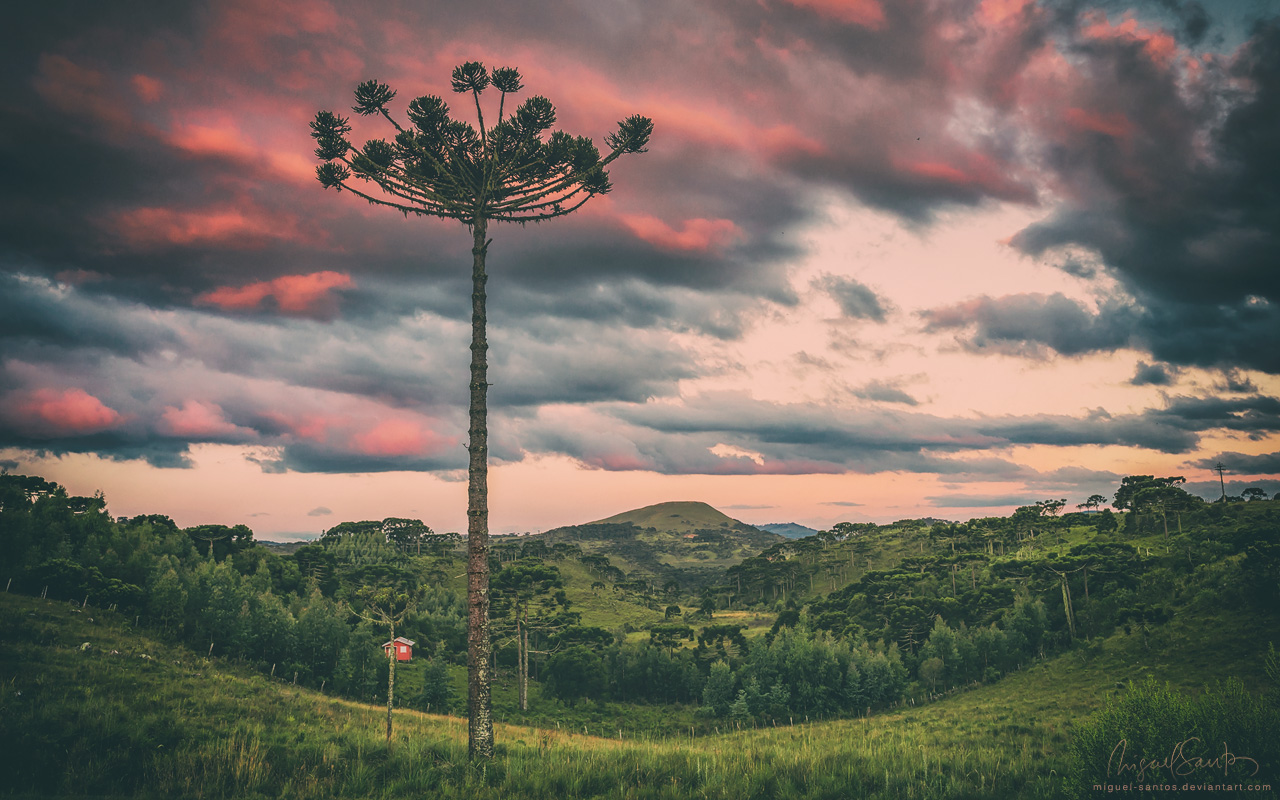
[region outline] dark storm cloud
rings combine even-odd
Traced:
[[[981,433],[996,436],[1011,444],[1065,446],[1096,445],[1113,445],[1137,447],[1167,453],[1185,453],[1199,443],[1197,432],[1214,426],[1178,428],[1177,423],[1186,423],[1176,417],[1161,415],[1157,412],[1148,411],[1138,415],[1094,415],[1084,418],[1053,416],[1019,418],[1008,417],[977,424],[976,429]]]
[[[1205,470],[1211,470],[1220,464],[1226,467],[1230,472],[1249,474],[1280,474],[1280,452],[1257,455],[1244,454],[1235,452],[1226,452],[1211,458],[1200,459],[1189,463],[1189,466]]]
[[[1095,486],[1115,479],[1112,473],[1070,467],[1044,474],[1001,458],[961,458],[956,456],[1021,445],[1120,445],[1170,453],[1188,452],[1197,445],[1201,433],[1213,430],[1267,429],[1276,423],[1270,416],[1271,397],[1223,405],[1211,399],[1175,398],[1164,408],[1113,417],[1101,411],[1084,417],[1051,415],[966,419],[949,419],[926,414],[874,410],[842,411],[806,404],[774,405],[735,395],[719,395],[680,405],[611,406],[604,409],[617,423],[581,426],[571,435],[532,422],[522,435],[527,449],[557,451],[610,469],[651,469],[667,473],[780,472],[806,462],[814,469],[863,472],[901,471],[1028,481],[1047,487]],[[717,457],[711,450],[721,444],[760,455],[756,460],[733,453]]]
[[[1155,39],[1097,34],[1076,39],[1075,49],[1087,66],[1087,80],[1079,89],[1077,121],[1092,134],[1062,138],[1052,156],[1053,165],[1079,199],[1016,235],[1014,245],[1037,256],[1059,246],[1079,245],[1097,252],[1110,270],[1148,310],[1139,317],[1137,332],[1157,358],[1177,364],[1239,366],[1280,372],[1280,358],[1256,342],[1280,339],[1280,274],[1273,266],[1280,261],[1280,162],[1272,133],[1280,127],[1280,24],[1273,20],[1256,24],[1252,36],[1224,71],[1213,61],[1199,64],[1185,87],[1179,83],[1177,62],[1165,63]]]
[[[93,453],[107,460],[119,462],[141,460],[154,467],[168,469],[186,469],[194,466],[189,455],[189,445],[186,441],[163,440],[137,441],[128,436],[102,434],[89,436],[69,437],[55,442],[18,435],[5,426],[0,428],[0,447],[19,448],[37,458],[60,456],[73,453]]]
[[[1237,310],[1221,306],[1197,306],[1185,303],[1140,306],[1104,298],[1095,311],[1062,295],[1021,294],[998,297],[983,297],[922,312],[925,330],[935,332],[954,330],[963,346],[974,352],[986,351],[1042,358],[1050,351],[1071,357],[1129,347],[1144,350],[1169,365],[1230,369],[1238,366],[1280,373],[1280,351],[1260,345],[1280,329],[1280,306],[1252,300]]]
[[[1104,303],[1097,313],[1090,312],[1079,303],[1059,293],[1047,296],[1039,294],[1010,295],[998,298],[984,297],[922,312],[926,331],[960,330],[969,333],[961,342],[973,351],[989,350],[1035,356],[1044,347],[1065,355],[1079,355],[1100,351],[1109,351],[1127,345],[1133,334],[1132,308],[1116,303]]]
[[[533,326],[548,318],[573,319],[604,325],[642,329],[665,329],[677,332],[693,332],[723,340],[738,339],[769,304],[762,304],[760,298],[747,293],[729,292],[709,292],[673,287],[659,287],[642,280],[616,280],[583,287],[571,293],[548,292],[547,287],[529,285],[497,289],[491,323],[497,328],[509,326],[534,334]]]
[[[1280,374],[1280,351],[1263,343],[1275,340],[1280,333],[1280,304],[1250,297],[1240,304],[1197,305],[1189,303],[1151,304],[1138,320],[1139,335],[1152,356],[1174,364],[1215,368],[1249,368],[1273,374]]]
[[[694,377],[698,374],[687,355],[665,338],[622,327],[598,325],[573,325],[548,319],[522,330],[518,335],[503,335],[499,339],[490,373],[493,402],[500,406],[535,406],[547,403],[588,403],[604,401],[621,401],[642,403],[648,399],[676,395],[676,381]]]
[[[1223,375],[1222,380],[1213,386],[1219,391],[1241,394],[1254,394],[1259,392],[1258,386],[1250,379],[1233,370],[1228,370]]]
[[[1161,364],[1149,364],[1143,361],[1139,361],[1134,375],[1129,382],[1135,386],[1168,386],[1172,384],[1174,377],[1169,368]]]
[[[1169,399],[1166,408],[1148,412],[1152,419],[1166,425],[1179,427],[1188,431],[1203,431],[1213,429],[1221,429],[1259,435],[1280,430],[1280,399],[1263,395],[1256,395],[1247,397],[1174,397]]]
[[[173,330],[158,322],[148,313],[122,314],[122,305],[109,298],[98,300],[88,294],[58,284],[45,278],[0,272],[0,353],[14,354],[16,348],[28,343],[70,349],[107,350],[124,355],[137,355],[176,344],[178,338]]]
[[[444,470],[465,469],[467,461],[466,453],[459,447],[456,452],[447,451],[436,457],[425,458],[408,456],[369,455],[352,452],[343,448],[318,446],[310,443],[299,443],[283,448],[278,459],[264,459],[262,466],[264,472],[337,473],[376,473],[398,471],[438,472]]]

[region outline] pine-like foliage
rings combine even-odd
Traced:
[[[605,141],[610,150],[604,157],[591,139],[552,129],[557,119],[554,105],[543,96],[531,96],[504,117],[507,96],[524,88],[517,70],[505,67],[489,71],[479,62],[468,62],[454,69],[451,82],[454,92],[472,95],[478,125],[452,118],[448,104],[438,95],[426,95],[409,102],[404,126],[391,115],[387,106],[397,95],[390,87],[373,79],[357,86],[353,111],[364,116],[382,116],[395,128],[392,139],[370,139],[357,148],[348,137],[352,130],[349,119],[328,111],[320,111],[311,125],[317,157],[325,162],[316,168],[317,176],[324,187],[348,190],[370,202],[414,214],[456,219],[469,224],[479,219],[524,222],[544,220],[574,212],[593,196],[608,193],[612,188],[606,167],[623,154],[644,152],[654,127],[652,121],[639,115],[623,119]],[[480,98],[489,88],[498,91],[498,122],[486,128]]]

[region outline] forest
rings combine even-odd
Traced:
[[[1148,643],[1179,610],[1229,609],[1272,617],[1280,607],[1280,504],[1265,499],[1205,502],[1178,488],[1179,479],[1131,475],[1118,487],[1112,509],[1097,511],[1098,495],[1064,515],[1064,499],[1023,507],[1008,517],[955,522],[905,520],[886,526],[844,523],[805,539],[780,542],[722,571],[719,581],[681,580],[678,564],[662,586],[642,569],[627,575],[602,554],[585,554],[572,537],[503,537],[491,558],[496,666],[519,687],[518,711],[527,711],[529,685],[567,709],[583,703],[676,704],[701,724],[761,724],[865,714],[995,680],[1032,662],[1124,632]],[[397,518],[336,524],[317,541],[278,555],[243,525],[180,527],[162,514],[113,518],[104,497],[70,497],[63,487],[35,476],[3,475],[0,479],[0,554],[10,591],[113,609],[142,627],[204,655],[234,660],[298,685],[362,701],[385,702],[389,665],[379,645],[390,633],[366,612],[376,589],[393,589],[407,600],[406,614],[395,632],[416,642],[423,665],[397,701],[407,708],[463,711],[456,675],[467,654],[459,536],[436,533],[420,521]],[[630,552],[641,546],[622,524],[602,528]],[[604,593],[623,613],[599,614],[592,604]]]

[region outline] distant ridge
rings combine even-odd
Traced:
[[[625,512],[587,524],[632,524],[641,529],[653,528],[657,531],[683,534],[703,530],[723,528],[742,530],[759,530],[728,516],[706,503],[698,501],[675,501],[660,503]]]
[[[648,580],[660,586],[673,581],[689,590],[711,585],[723,578],[724,570],[785,540],[782,536],[761,530],[729,517],[706,503],[694,500],[660,503],[624,512],[592,522],[553,529],[531,537],[545,539],[550,544],[574,544],[587,556],[604,556],[630,580]]]
[[[764,531],[781,535],[790,539],[799,539],[818,534],[818,530],[797,523],[790,522],[786,523],[772,523],[754,526]]]

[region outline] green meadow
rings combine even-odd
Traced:
[[[635,722],[670,708],[596,704],[593,719],[570,716],[556,726],[498,725],[498,756],[489,764],[468,763],[465,718],[397,710],[392,744],[385,743],[385,707],[336,699],[222,659],[210,659],[134,630],[121,615],[75,604],[0,594],[0,747],[6,796],[257,797],[698,798],[890,798],[1065,797],[1072,729],[1132,681],[1148,676],[1192,692],[1232,675],[1255,687],[1266,686],[1265,655],[1275,621],[1237,614],[1173,619],[1158,637],[1117,634],[1034,664],[993,684],[956,690],[938,700],[857,718],[749,727],[723,723],[715,729],[644,731]],[[500,690],[496,708],[509,722],[519,714]]]

